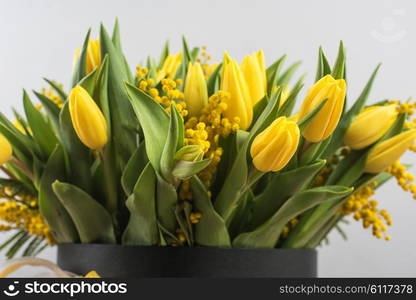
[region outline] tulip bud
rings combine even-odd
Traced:
[[[237,117],[240,121],[240,129],[245,130],[250,126],[253,116],[253,110],[247,85],[244,77],[236,61],[231,58],[226,52],[224,56],[223,72],[221,84],[221,90],[229,93],[229,97],[226,102],[228,107],[224,114],[228,119],[233,120]]]
[[[198,145],[187,145],[178,150],[175,155],[175,159],[178,160],[187,161],[192,162],[201,160],[203,158],[204,152],[202,146]]]
[[[395,105],[380,106],[374,106],[366,108],[353,120],[344,137],[344,143],[352,149],[362,149],[374,143],[382,137],[390,128],[397,118],[398,113]]]
[[[85,89],[80,86],[77,86],[71,90],[69,97],[69,109],[73,126],[79,138],[84,145],[91,149],[96,150],[101,148],[106,144],[108,139],[107,126],[105,118],[97,105]]]
[[[326,75],[313,85],[311,89],[308,92],[300,110],[299,119],[301,119],[311,112],[323,101],[326,99],[328,100],[318,113],[308,125],[302,133],[306,140],[313,142],[319,142],[329,137],[335,129],[341,116],[344,104],[346,89],[346,82],[342,79],[336,80],[330,75]]]
[[[12,147],[8,140],[2,135],[0,133],[0,165],[4,164],[12,158],[12,154],[13,152]]]
[[[202,69],[199,63],[194,63],[196,64],[189,63],[189,65],[185,83],[184,95],[184,99],[186,103],[189,114],[192,117],[198,117],[201,113],[203,108],[207,105],[208,101],[208,96],[207,87],[204,74]]]
[[[101,56],[100,41],[98,40],[92,41],[94,40],[89,40],[88,43],[86,57],[86,70],[85,70],[87,74],[91,72],[95,69],[99,67],[101,63]],[[74,64],[76,61],[79,57],[81,50],[81,48],[77,48],[75,52],[74,59]]]
[[[382,172],[386,169],[397,160],[415,143],[416,137],[416,129],[412,129],[404,132],[386,140],[376,145],[370,152],[368,156],[365,168],[365,172],[372,173],[378,173]]]
[[[177,53],[179,54],[173,55],[169,54],[166,58],[161,69],[158,72],[158,78],[159,82],[162,79],[166,78],[170,78],[170,79],[174,78],[179,67],[182,61],[182,53]]]
[[[101,54],[100,43],[99,39],[94,41],[90,40],[88,43],[87,52],[86,68],[86,72],[89,73],[100,66],[101,62]]]
[[[259,170],[263,172],[274,171],[278,171],[285,167],[297,150],[300,136],[300,132],[297,124],[293,121],[291,121],[285,117],[279,117],[262,132],[255,137],[251,147],[251,156],[253,159],[254,166]]]
[[[244,75],[249,91],[253,107],[258,101],[260,101],[266,95],[267,87],[267,81],[265,65],[264,59],[264,55],[263,51],[258,51],[258,52],[249,56],[245,56],[243,60],[241,65],[241,69]]]

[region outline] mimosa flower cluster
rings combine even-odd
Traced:
[[[23,113],[16,112],[12,119],[0,113],[0,163],[2,171],[0,213],[1,231],[17,231],[5,244],[10,258],[24,245],[23,255],[38,253],[45,243],[96,243],[187,247],[200,246],[256,248],[313,248],[318,246],[351,215],[378,238],[390,239],[387,230],[393,218],[372,198],[377,188],[394,177],[403,190],[416,194],[414,178],[400,159],[406,151],[415,149],[416,131],[414,113],[416,103],[372,99],[373,105],[366,104],[379,67],[372,73],[361,94],[348,107],[345,100],[348,94],[344,45],[340,43],[337,57],[331,66],[322,49],[318,53],[318,67],[314,82],[304,83],[304,78],[294,78],[300,63],[285,66],[285,54],[274,61],[261,50],[245,55],[240,62],[225,50],[220,60],[213,62],[205,47],[191,47],[184,37],[181,50],[173,53],[166,42],[159,59],[150,56],[132,71],[121,48],[119,28],[117,22],[111,37],[102,25],[98,37],[93,40],[89,31],[82,46],[75,51],[70,89],[66,90],[54,81],[46,80],[50,87],[34,93],[35,103],[26,91],[23,95]],[[11,195],[5,191],[18,188],[20,192]],[[301,90],[307,91],[304,98],[299,97]]]

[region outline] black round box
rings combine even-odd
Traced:
[[[133,246],[97,244],[59,244],[58,249],[58,264],[62,269],[80,275],[84,275],[94,269],[101,277],[128,278],[144,278],[167,277],[176,278],[180,277],[195,278],[248,278],[317,277],[317,250],[305,249],[266,249],[232,248],[198,247],[193,248],[179,247]]]

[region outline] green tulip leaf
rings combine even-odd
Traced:
[[[264,191],[254,199],[252,227],[256,227],[259,226],[272,216],[284,203],[288,199],[292,196],[308,187],[312,180],[325,165],[326,161],[324,160],[320,160],[315,163],[287,171],[274,174],[268,183]]]
[[[108,135],[110,136],[112,135],[111,126],[111,114],[109,105],[108,90],[108,71],[109,73],[108,53],[104,58],[101,65],[97,76],[96,83],[97,87],[94,90],[93,98],[97,104],[100,108],[106,120],[107,124]]]
[[[178,149],[182,147],[184,143],[184,123],[182,118],[173,104],[170,108],[171,109],[170,120],[169,128],[165,143],[160,160],[160,171],[162,176],[165,180],[174,184],[175,180],[174,176],[172,173],[175,167],[175,155]]]
[[[336,60],[333,68],[332,75],[335,79],[345,79],[345,50],[342,41],[340,41],[337,59]]]
[[[104,27],[101,25],[100,31],[101,53],[102,57],[108,56],[108,99],[109,112],[111,113],[111,142],[114,146],[114,150],[118,155],[120,161],[119,165],[123,168],[137,147],[136,138],[136,132],[132,128],[137,128],[137,120],[132,109],[125,87],[125,82],[133,83],[126,69],[124,56],[116,48]]]
[[[332,138],[332,136],[330,136],[330,137],[324,140],[317,143],[311,143],[307,149],[303,152],[301,156],[300,165],[306,165],[313,161],[314,161],[319,158],[326,149],[330,143]]]
[[[175,210],[177,202],[177,193],[176,188],[172,184],[167,182],[159,176],[157,177],[156,198],[157,218],[160,224],[164,229],[166,235],[166,231],[172,234],[175,234],[177,227],[177,221],[175,215]]]
[[[216,198],[214,205],[217,212],[223,217],[227,224],[227,225],[231,223],[231,219],[241,197],[245,194],[248,181],[248,173],[249,169],[247,159],[248,152],[252,141],[257,134],[263,130],[274,120],[278,110],[278,104],[281,93],[280,89],[270,100],[268,104],[252,127],[248,136],[236,155],[234,162],[222,187]]]
[[[71,217],[79,234],[81,243],[103,243],[114,244],[116,241],[112,219],[109,213],[94,199],[88,194],[76,186],[56,180],[52,185],[53,190]]]
[[[146,146],[146,151],[154,169],[160,173],[160,162],[164,149],[170,125],[169,116],[161,106],[148,95],[132,85],[128,84],[126,86],[128,95],[129,95],[131,103],[143,130]]]
[[[202,218],[200,220],[195,226],[195,240],[196,244],[201,246],[224,247],[231,247],[230,239],[226,225],[224,221],[221,217],[215,210],[207,191],[204,185],[196,175],[191,178],[191,185],[193,196],[193,201],[194,209],[202,214]]]
[[[278,117],[282,116],[286,116],[288,117],[291,115],[296,102],[296,99],[299,93],[303,87],[303,82],[305,75],[304,75],[299,78],[299,79],[295,84],[289,95],[287,99],[280,107],[278,113]]]
[[[59,128],[59,120],[60,108],[49,98],[35,91],[33,91],[36,96],[42,104],[52,123],[56,132],[58,132]],[[23,122],[18,121],[21,123]]]
[[[279,74],[284,62],[286,58],[286,55],[283,55],[275,62],[270,66],[268,67],[266,71],[267,83],[267,94],[271,96],[273,89],[277,84],[277,82],[279,78]]]
[[[71,87],[75,87],[81,79],[85,77],[86,69],[87,56],[87,52],[88,44],[90,39],[91,29],[89,29],[84,40],[83,45],[78,57],[76,59],[75,64],[73,70],[72,80]]]
[[[121,180],[122,186],[126,195],[128,196],[132,194],[137,181],[145,166],[147,165],[148,159],[146,154],[144,142],[139,145],[139,146],[133,154],[123,171]]]
[[[207,81],[207,87],[208,95],[210,96],[217,92],[217,91],[219,84],[219,74],[223,64],[221,62],[215,69],[210,76]]]
[[[300,222],[290,234],[285,243],[286,247],[290,247],[297,248],[305,246],[309,240],[313,238],[321,228],[339,208],[342,203],[339,199],[333,199],[333,200],[325,202],[303,215]],[[327,180],[326,185],[336,184],[346,186],[354,186],[356,182],[360,179],[363,174],[364,169],[367,158],[368,151],[364,150],[359,151],[353,151],[338,164]]]
[[[299,61],[294,63],[280,76],[279,76],[276,82],[276,85],[279,86],[284,86],[288,84],[293,75],[301,64],[301,62]]]
[[[274,248],[279,238],[283,228],[289,221],[305,211],[323,202],[342,198],[351,193],[352,189],[350,188],[339,186],[327,186],[323,187],[313,188],[296,194],[286,201],[274,215],[264,223],[253,231],[242,233],[233,240],[233,247],[250,248]]]
[[[163,66],[164,63],[170,52],[169,51],[169,41],[167,40],[164,45],[162,52],[160,56],[159,62],[157,66],[157,69],[160,70]]]
[[[43,154],[43,158],[49,157],[54,150],[58,142],[57,138],[52,128],[50,123],[44,117],[41,112],[36,109],[29,98],[28,94],[24,90],[23,101],[25,113],[28,121],[28,124],[32,130],[33,137],[38,144]]]
[[[88,74],[79,81],[78,85],[82,86],[88,93],[91,97],[92,95],[93,97],[97,79],[97,73],[98,75],[97,69],[94,69],[93,71]]]
[[[66,101],[68,96],[58,84],[52,80],[46,79],[48,78],[43,78],[52,88],[58,95],[61,99],[62,102],[64,102]]]
[[[182,39],[182,43],[183,51],[182,61],[180,66],[175,77],[185,79],[186,77],[188,66],[189,62],[194,62],[187,42],[185,37],[183,35]]]
[[[326,184],[335,184],[347,186],[351,186],[363,173],[368,153],[368,149],[357,151],[351,151],[344,159],[340,161],[331,174],[327,180]]]
[[[325,55],[323,50],[321,46],[319,48],[318,59],[318,63],[317,70],[316,74],[315,81],[316,82],[326,75],[331,74],[331,68]]]
[[[134,187],[134,192],[127,198],[126,205],[130,213],[130,220],[124,232],[122,240],[123,240],[123,244],[132,245],[148,246],[157,244],[159,240],[159,232],[156,215],[156,201],[155,197],[156,187],[156,176],[152,167],[149,162],[142,172]]]
[[[42,215],[45,219],[52,231],[52,233],[58,243],[74,243],[79,241],[79,236],[74,223],[67,211],[57,197],[52,188],[52,183],[56,180],[65,180],[65,176],[66,174],[64,153],[61,146],[57,146],[49,158],[47,162],[41,179],[38,197],[39,201],[39,208]]]

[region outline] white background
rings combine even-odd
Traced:
[[[416,18],[414,1],[383,1],[379,0],[355,1],[313,0],[295,1],[229,1],[221,0],[199,1],[194,0],[184,1],[135,1],[35,0],[0,0],[0,110],[10,115],[10,106],[21,108],[21,89],[39,89],[45,85],[40,78],[45,77],[67,84],[69,80],[74,49],[80,45],[88,28],[92,26],[94,35],[97,36],[99,23],[103,22],[110,30],[116,15],[120,20],[124,49],[132,68],[149,54],[158,55],[165,40],[169,38],[174,50],[179,50],[181,35],[185,35],[191,45],[208,45],[208,51],[213,54],[214,59],[220,60],[224,48],[238,59],[258,49],[264,49],[268,64],[284,53],[289,53],[289,61],[303,60],[300,74],[308,71],[307,84],[311,83],[314,77],[318,45],[322,45],[331,61],[335,58],[338,42],[341,38],[347,47],[348,93],[350,102],[355,99],[378,62],[384,62],[371,96],[372,102],[388,98],[405,99],[416,94]],[[350,238],[346,243],[336,233],[331,235],[331,244],[319,249],[319,274],[324,277],[339,276],[357,277],[362,276],[416,276],[416,202],[392,182],[378,191],[377,199],[392,215],[394,225],[389,231],[393,240],[387,242],[373,238],[369,232],[353,221],[345,228]],[[41,256],[54,260],[55,249],[49,249]],[[414,161],[414,156],[407,155],[407,162]]]

